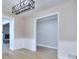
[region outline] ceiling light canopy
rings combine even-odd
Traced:
[[[35,8],[35,1],[31,0],[25,0],[21,1],[21,0],[19,1],[21,2],[12,7],[12,13],[16,14],[16,15],[21,13],[25,11],[31,10]]]

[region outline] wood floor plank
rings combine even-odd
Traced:
[[[56,50],[43,47],[38,47],[38,48],[36,52],[28,50],[23,48],[24,49],[15,50],[17,51],[12,51],[8,48],[7,47],[3,47],[2,59],[57,59],[57,51]]]

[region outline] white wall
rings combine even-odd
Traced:
[[[35,43],[36,43],[34,39],[30,38],[17,38],[19,39],[15,39],[14,42],[14,50],[23,48],[28,49],[34,51],[36,51],[35,47],[36,49]]]
[[[77,8],[76,8],[77,6],[76,5],[77,3],[76,3],[76,0],[72,0],[56,6],[54,7],[48,8],[46,10],[43,10],[38,12],[36,12],[36,14],[35,13],[32,13],[30,15],[28,15],[28,20],[25,20],[25,22],[28,22],[28,20],[29,20],[30,23],[28,23],[28,25],[26,23],[27,27],[26,27],[26,30],[29,30],[30,29],[31,32],[30,32],[29,37],[31,37],[31,38],[35,35],[33,33],[34,33],[34,20],[35,20],[35,18],[41,17],[45,15],[49,15],[49,14],[55,13],[55,12],[59,12],[60,14],[59,14],[60,17],[59,17],[59,43],[58,42],[59,46],[58,46],[58,57],[61,58],[64,56],[64,58],[63,59],[65,59],[68,58],[68,56],[69,54],[72,54],[72,53],[69,53],[69,51],[71,51],[72,50],[73,54],[76,55],[76,52],[77,51],[76,48],[73,49],[70,49],[73,46],[73,47],[76,47],[76,41],[77,41],[77,13],[76,12],[77,10],[76,10]],[[68,43],[67,42],[69,42],[70,43],[70,48],[65,46],[68,46]],[[74,42],[74,46],[73,46],[73,44],[71,44],[72,42]],[[66,44],[63,43],[63,42],[66,42]],[[59,48],[63,48],[63,50]],[[68,49],[68,50],[65,50],[65,49]],[[62,44],[60,45],[60,43]],[[61,46],[64,46],[64,47]],[[27,19],[27,17],[26,18]],[[64,48],[65,47],[65,49]],[[61,52],[63,52],[61,53]],[[31,22],[30,22],[31,21]],[[64,53],[63,53],[64,52]]]
[[[72,50],[73,53],[74,55],[75,54],[76,56],[76,48],[72,49],[69,48],[73,47],[76,47],[77,35],[77,24],[76,26],[77,22],[77,12],[76,14],[77,9],[76,11],[77,7],[76,9],[77,5],[76,0],[73,0],[66,2],[62,4],[57,5],[54,7],[51,6],[49,9],[49,7],[45,9],[42,9],[38,11],[31,13],[27,14],[26,12],[27,15],[24,15],[26,16],[21,18],[17,16],[17,18],[15,20],[15,34],[16,32],[15,36],[18,40],[19,42],[19,38],[24,37],[27,39],[27,38],[32,38],[31,40],[29,39],[27,40],[29,40],[34,43],[32,40],[33,38],[34,39],[34,20],[37,20],[34,18],[42,17],[42,16],[50,14],[55,12],[59,12],[60,13],[59,17],[60,15],[59,22],[59,36],[60,34],[59,39],[58,53],[58,57],[60,58],[65,57],[62,59],[66,59],[67,58],[69,54],[73,54],[72,53],[71,53],[68,52]],[[67,42],[71,43],[69,45],[69,46],[68,48],[68,43]],[[66,44],[62,43],[65,42],[66,42]],[[29,45],[33,45],[31,44],[29,43]],[[21,44],[23,43],[22,41]],[[64,50],[67,49],[69,50]],[[33,47],[35,47],[34,45]],[[75,43],[72,43],[73,42]]]
[[[59,47],[58,54],[59,52],[58,57],[61,59],[76,59],[77,53],[77,42],[73,41],[60,40],[59,43]]]
[[[37,19],[37,45],[49,46],[51,48],[57,48],[57,45],[58,41],[57,43],[58,39],[58,28],[57,19],[57,15],[51,15],[53,16],[49,16],[39,19]]]

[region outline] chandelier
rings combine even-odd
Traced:
[[[35,8],[35,1],[31,0],[25,0],[21,1],[21,0],[19,1],[21,2],[12,7],[12,13],[16,14],[16,15],[26,11],[31,10]]]

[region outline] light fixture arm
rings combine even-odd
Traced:
[[[24,0],[22,1],[20,0],[20,3],[12,7],[12,13],[17,14],[15,15],[22,13],[22,12],[30,10],[35,8],[35,1],[31,0]]]
[[[20,8],[21,6],[21,0],[20,1]]]

